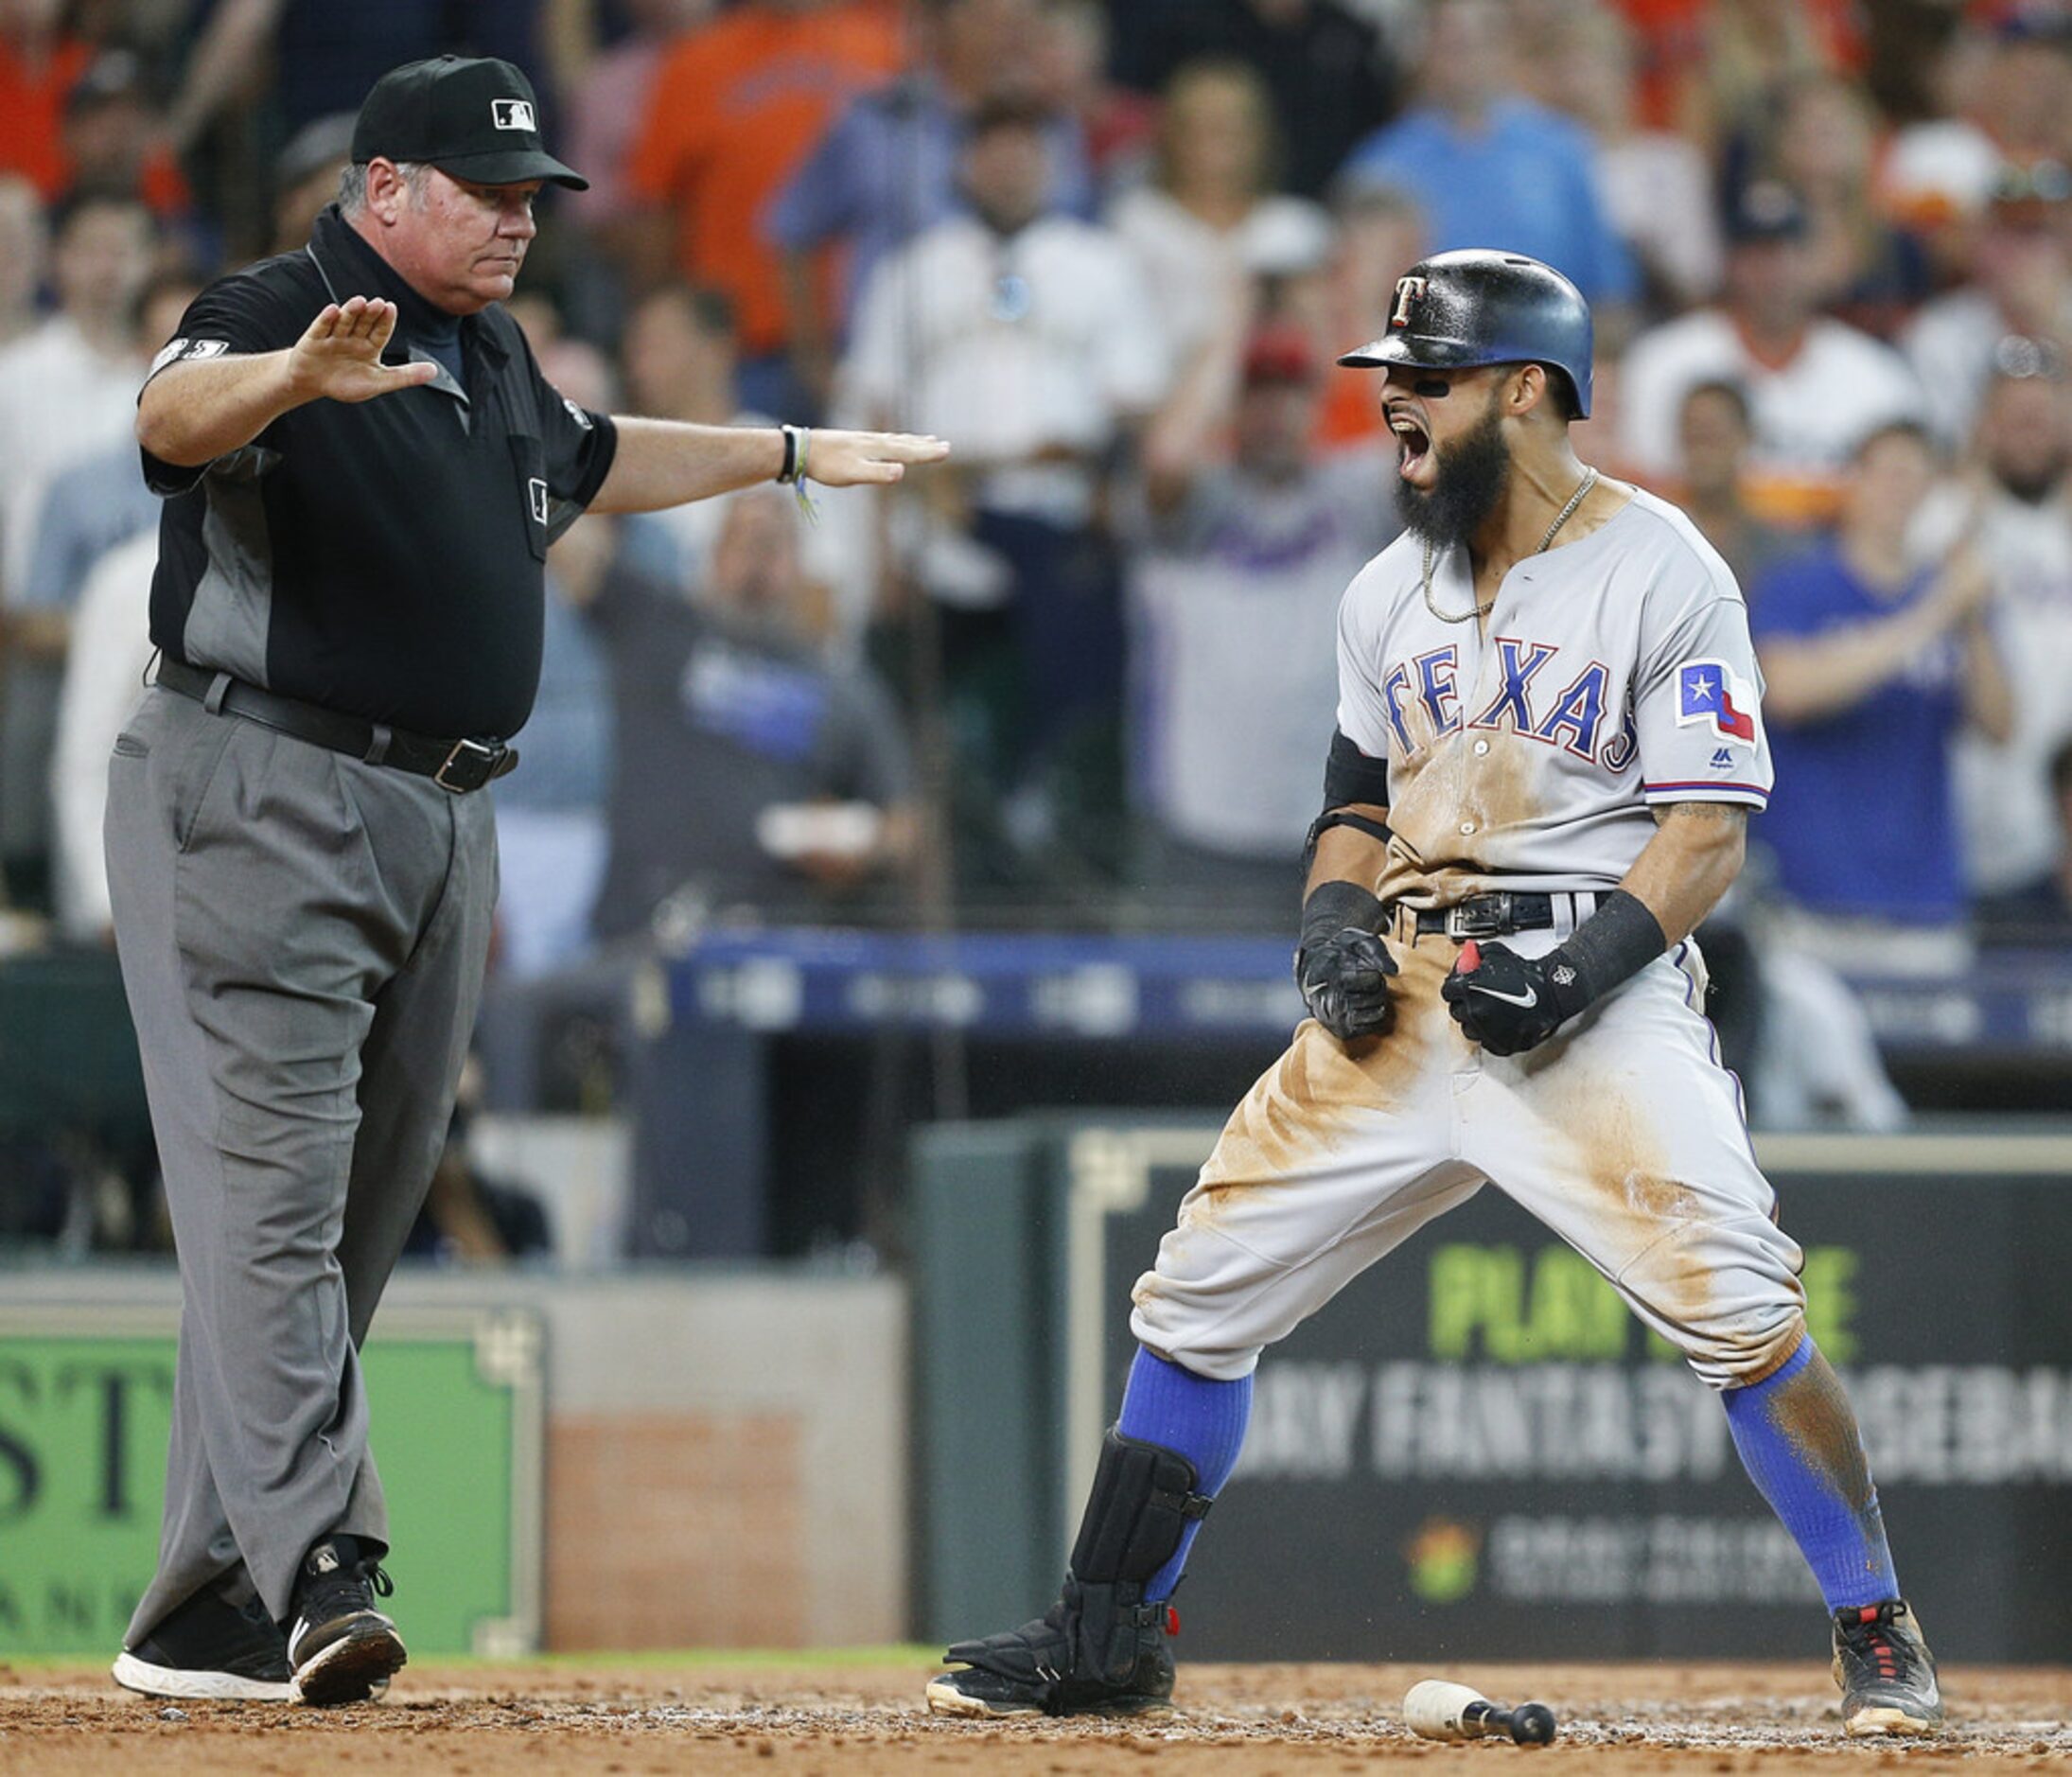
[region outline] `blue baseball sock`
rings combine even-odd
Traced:
[[[1123,1435],[1161,1446],[1185,1456],[1196,1467],[1199,1491],[1212,1498],[1222,1488],[1238,1460],[1249,1416],[1253,1388],[1251,1375],[1235,1381],[1209,1381],[1140,1346],[1130,1373],[1117,1428]],[[1144,1595],[1149,1602],[1166,1599],[1177,1586],[1202,1521],[1185,1523],[1178,1548],[1166,1564],[1147,1582]]]
[[[1760,1383],[1726,1392],[1723,1401],[1735,1445],[1752,1480],[1798,1543],[1817,1578],[1831,1612],[1882,1602],[1901,1595],[1878,1503],[1855,1418],[1837,1379],[1809,1335],[1782,1368]]]

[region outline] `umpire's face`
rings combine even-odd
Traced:
[[[379,247],[387,260],[427,300],[453,314],[469,314],[511,296],[523,257],[536,231],[531,209],[542,182],[536,180],[507,185],[480,185],[459,179],[433,167],[416,168],[408,177],[393,164],[378,156],[369,166],[367,208],[379,221]]]

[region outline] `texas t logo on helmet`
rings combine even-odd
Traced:
[[[1592,329],[1589,306],[1573,283],[1551,266],[1522,255],[1489,249],[1465,249],[1427,256],[1396,282],[1396,302],[1383,335],[1337,359],[1339,365],[1356,368],[1409,366],[1453,372],[1495,364],[1540,363],[1568,385],[1572,418],[1587,418],[1590,413]]]

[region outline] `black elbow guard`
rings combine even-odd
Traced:
[[[1325,807],[1326,812],[1351,804],[1364,804],[1384,807],[1390,805],[1386,760],[1369,757],[1341,730],[1335,730],[1325,770]]]
[[[1305,858],[1312,857],[1321,834],[1336,825],[1353,826],[1385,844],[1392,836],[1386,824],[1355,811],[1347,804],[1388,806],[1387,763],[1365,755],[1343,731],[1335,731],[1327,759],[1325,776],[1325,808],[1311,826],[1305,841]]]

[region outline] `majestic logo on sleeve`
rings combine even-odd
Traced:
[[[1757,700],[1752,687],[1717,660],[1697,660],[1681,663],[1677,669],[1679,727],[1709,722],[1715,736],[1753,746],[1757,738]]]
[[[493,122],[497,129],[505,131],[533,132],[536,129],[535,109],[532,103],[521,98],[499,98],[492,100]]]

